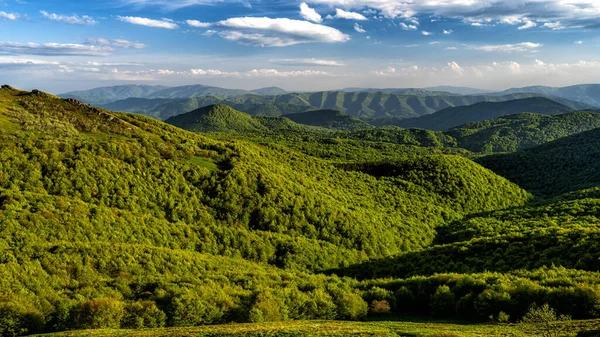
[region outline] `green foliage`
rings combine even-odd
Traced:
[[[100,299],[89,300],[81,304],[77,310],[75,319],[77,327],[84,329],[115,328],[119,328],[121,326],[121,322],[125,315],[125,304],[119,300],[111,298],[98,298]]]
[[[570,317],[562,315],[558,317],[556,313],[547,303],[539,307],[534,304],[523,317],[520,323],[528,328],[537,335],[544,337],[557,337],[561,336],[566,332],[564,324],[561,323],[570,321]]]

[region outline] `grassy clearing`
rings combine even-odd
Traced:
[[[534,336],[531,332],[523,331],[520,326],[512,325],[470,324],[435,322],[392,322],[388,321],[366,322],[299,321],[293,322],[283,322],[252,324],[234,324],[185,328],[174,328],[131,330],[112,330],[108,329],[100,330],[72,331],[47,335],[42,336],[81,337],[128,336],[141,337],[174,336],[220,337],[231,336],[284,336],[288,337],[301,336],[392,336],[415,337],[444,336],[448,337],[457,336],[465,337],[526,336]],[[569,323],[572,327],[570,336],[588,336],[579,333],[599,329],[600,321],[595,320],[575,321]]]

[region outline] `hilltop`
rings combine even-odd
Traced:
[[[549,115],[565,113],[574,111],[571,108],[546,98],[538,97],[498,102],[483,102],[467,106],[448,108],[439,111],[433,114],[416,118],[397,121],[393,124],[405,128],[419,128],[442,131],[468,123],[482,121],[508,115],[529,112]]]
[[[600,107],[600,84],[585,84],[583,85],[577,85],[557,88],[553,87],[539,86],[534,86],[509,89],[496,94],[501,95],[520,93],[533,93],[562,98],[587,104],[594,107]]]
[[[122,86],[101,87],[87,90],[68,92],[58,96],[65,98],[73,98],[89,104],[99,105],[108,103],[133,97],[145,97],[154,93],[169,88],[165,86],[133,85],[120,85]]]

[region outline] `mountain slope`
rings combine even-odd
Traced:
[[[537,97],[501,102],[484,102],[468,106],[449,108],[439,111],[433,114],[411,119],[397,121],[394,125],[406,128],[420,128],[432,130],[442,131],[468,123],[482,121],[508,115],[526,112],[530,112],[550,115],[571,112],[572,109],[548,99]]]
[[[366,129],[373,128],[371,125],[357,118],[335,110],[317,110],[308,112],[286,115],[285,117],[297,123],[302,124],[332,129],[351,130]]]
[[[237,111],[223,104],[217,104],[204,107],[190,112],[167,119],[165,122],[192,132],[208,132],[212,131],[216,132],[223,131],[252,132],[266,131],[267,129],[259,122],[255,120],[249,115],[245,113]]]
[[[116,86],[96,88],[88,90],[70,92],[59,95],[60,97],[67,98],[73,98],[89,104],[99,105],[126,99],[133,97],[145,97],[154,93],[169,88],[164,86],[132,85],[125,85],[121,86]]]
[[[570,100],[579,102],[593,106],[598,107],[600,106],[600,84],[587,84],[585,85],[577,85],[559,88],[540,86],[535,86],[511,89],[498,93],[498,95],[502,95],[520,93],[535,93],[550,96],[559,97]]]
[[[146,98],[187,98],[207,96],[226,97],[232,97],[250,93],[249,91],[236,89],[226,89],[217,87],[201,85],[190,85],[186,86],[183,86],[168,88],[155,92],[143,97]]]
[[[442,92],[447,92],[452,94],[463,95],[479,95],[492,93],[493,91],[466,87],[444,86],[437,86],[435,87],[431,87],[425,88],[426,90]]]
[[[479,158],[478,162],[530,191],[543,195],[555,196],[567,192],[589,187],[600,186],[600,129],[595,129],[590,131],[563,138],[534,148],[510,154],[500,155],[495,155]]]
[[[456,139],[459,147],[475,152],[513,152],[533,147],[565,137],[600,127],[600,114],[589,112],[575,112],[552,116],[529,113],[523,113],[480,122],[469,123],[459,127],[446,131],[445,134]]]

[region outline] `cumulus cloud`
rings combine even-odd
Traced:
[[[180,27],[171,20],[167,19],[156,20],[147,18],[140,17],[124,16],[117,16],[118,20],[123,22],[150,27],[158,28],[171,29],[176,29]]]
[[[213,27],[222,29],[217,34],[226,39],[239,42],[243,44],[249,45],[271,47],[281,47],[304,43],[318,42],[325,43],[338,43],[347,41],[351,38],[337,29],[323,25],[309,22],[284,18],[250,17],[240,17],[238,18],[232,18],[212,24]]]
[[[289,66],[318,66],[335,67],[339,67],[344,65],[344,64],[334,60],[327,60],[312,58],[308,59],[291,59],[271,60],[270,62],[278,65]]]
[[[362,26],[357,23],[355,23],[354,26],[354,30],[359,33],[366,33],[366,31]]]
[[[545,27],[554,30],[562,30],[566,28],[560,21],[556,21],[558,22],[549,22],[544,24],[543,27]]]
[[[0,54],[11,55],[30,55],[53,56],[105,56],[110,55],[113,50],[112,48],[105,46],[100,46],[80,44],[43,43],[45,44],[33,43],[0,42]]]
[[[69,16],[65,15],[61,15],[53,13],[49,13],[43,10],[39,12],[46,18],[52,21],[60,22],[69,24],[74,25],[94,25],[99,23],[91,17],[86,15],[82,16],[74,15]]]
[[[469,49],[490,52],[520,52],[535,51],[544,46],[543,44],[530,42],[521,42],[523,43],[514,44],[492,45],[468,46]]]
[[[363,15],[359,13],[353,12],[349,12],[342,9],[337,8],[336,11],[334,18],[341,19],[355,20],[360,21],[365,21],[369,19]]]
[[[431,32],[426,31],[422,31],[421,34],[425,36],[430,36],[434,34]]]
[[[315,9],[309,7],[307,3],[304,2],[300,4],[300,15],[306,20],[311,21],[316,23],[320,23],[323,21],[322,16],[318,13],[317,13]]]
[[[445,35],[449,35],[453,34],[453,30],[443,30],[443,34]]]
[[[565,27],[580,26],[584,27],[595,26],[600,18],[600,1],[594,0],[507,0],[500,1],[496,0],[422,0],[418,1],[410,0],[310,0],[309,3],[328,5],[332,7],[340,7],[348,10],[368,8],[378,10],[385,16],[389,18],[408,18],[426,14],[441,17],[460,19],[476,26],[482,26],[487,24],[482,20],[488,20],[500,22],[506,16],[522,17],[529,16],[529,21],[545,23],[561,21]]]
[[[419,28],[415,25],[409,25],[403,22],[399,23],[400,27],[404,30],[411,31],[417,30]]]
[[[14,20],[18,19],[20,16],[19,14],[15,13],[9,13],[2,11],[0,11],[0,19],[11,20],[11,21]]]
[[[211,23],[203,22],[196,20],[187,20],[186,23],[190,26],[198,28],[207,28],[211,26]]]

